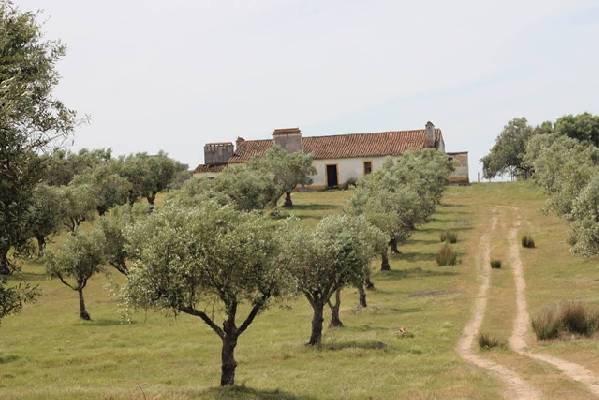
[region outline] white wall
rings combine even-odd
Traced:
[[[317,174],[311,178],[314,180],[312,185],[307,186],[307,188],[314,189],[327,187],[326,165],[337,164],[338,185],[342,185],[350,178],[359,178],[363,176],[364,167],[363,163],[368,161],[372,162],[372,169],[373,171],[381,167],[384,161],[387,157],[367,157],[363,158],[330,159],[322,160],[314,160],[313,164],[316,169]]]

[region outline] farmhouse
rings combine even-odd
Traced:
[[[380,167],[387,157],[398,157],[406,152],[429,148],[445,152],[445,145],[442,133],[430,120],[423,129],[418,130],[344,134],[320,136],[311,136],[303,137],[299,128],[275,129],[272,135],[272,139],[246,140],[240,137],[236,141],[235,146],[230,142],[205,144],[204,149],[204,164],[199,165],[193,173],[197,176],[214,177],[227,166],[248,162],[252,157],[260,156],[275,144],[290,152],[301,151],[312,154],[317,173],[313,178],[313,183],[305,188],[315,190],[337,187],[368,174]],[[450,178],[450,182],[456,184],[469,184],[467,151],[445,153],[454,160],[455,170]]]

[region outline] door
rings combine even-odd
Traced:
[[[337,167],[336,163],[332,165],[328,165],[326,166],[327,178],[327,185],[329,188],[336,187],[338,184]]]

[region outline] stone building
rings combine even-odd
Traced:
[[[313,183],[305,188],[315,190],[336,187],[366,175],[379,168],[387,157],[400,157],[404,152],[428,148],[433,148],[445,153],[445,145],[442,133],[430,120],[423,129],[418,130],[344,134],[320,136],[311,136],[303,137],[299,128],[275,129],[271,139],[251,140],[237,139],[234,147],[233,143],[211,143],[204,146],[204,164],[199,165],[193,173],[197,176],[214,177],[227,166],[247,162],[253,157],[260,156],[275,144],[290,152],[301,151],[312,154],[314,160],[313,164],[317,172],[313,179]],[[449,181],[455,184],[469,184],[467,152],[451,152],[446,154],[454,160],[455,170]]]

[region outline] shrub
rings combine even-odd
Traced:
[[[548,340],[557,338],[559,336],[560,326],[559,319],[557,316],[557,310],[554,308],[546,308],[537,316],[532,319],[532,326],[536,336],[538,340]]]
[[[447,243],[436,253],[436,262],[438,266],[453,266],[457,264],[457,255],[455,251]]]
[[[522,238],[522,246],[525,248],[535,248],[535,242],[531,235],[524,235]]]
[[[538,340],[546,340],[558,338],[562,334],[568,333],[589,336],[593,335],[599,327],[599,313],[589,310],[583,303],[577,302],[569,302],[558,306],[547,307],[536,317],[532,320],[532,325]]]
[[[440,240],[441,242],[445,242],[452,243],[453,244],[457,242],[457,234],[451,231],[445,231],[440,234]]]
[[[492,259],[490,263],[491,268],[498,269],[502,267],[502,261],[497,259]]]
[[[481,350],[490,350],[496,347],[504,347],[506,344],[502,342],[493,336],[489,334],[484,333],[480,333],[478,338],[479,346]]]

